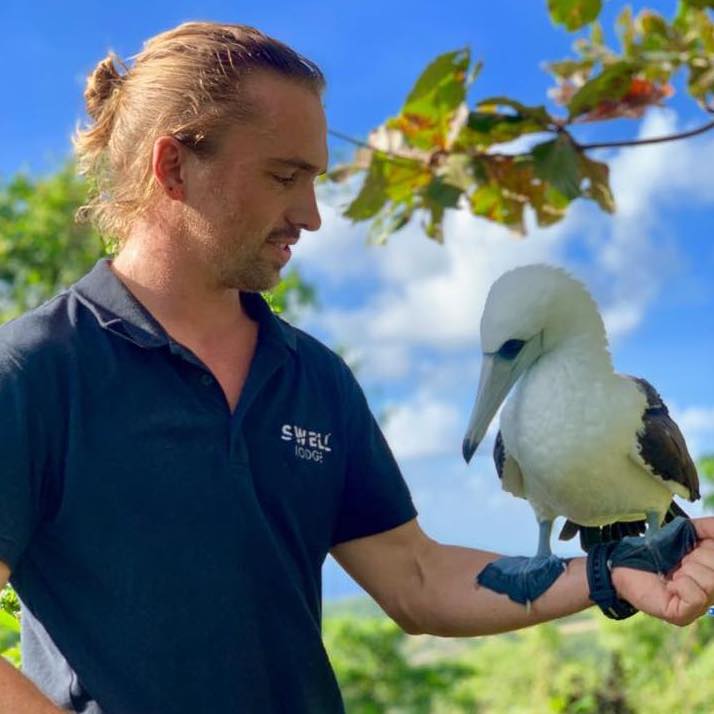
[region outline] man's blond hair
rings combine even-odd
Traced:
[[[257,71],[269,71],[298,82],[320,94],[326,82],[317,66],[284,44],[247,25],[189,22],[151,38],[129,67],[112,52],[98,64],[89,77],[84,95],[90,123],[76,131],[73,139],[78,170],[89,178],[93,189],[91,200],[78,211],[78,219],[91,221],[103,236],[122,244],[132,223],[150,205],[156,188],[151,165],[153,143],[161,135],[172,135],[200,156],[211,157],[224,130],[233,123],[251,121],[258,112],[241,90],[244,79]]]

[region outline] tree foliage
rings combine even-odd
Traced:
[[[714,454],[709,454],[702,457],[699,461],[697,465],[699,475],[709,488],[709,493],[705,493],[704,498],[704,506],[710,510],[714,510],[714,482]]]
[[[685,72],[688,95],[706,112],[714,112],[714,24],[710,10],[714,0],[681,0],[672,20],[646,8],[635,17],[628,5],[621,12],[616,24],[620,47],[616,50],[606,45],[603,29],[598,21],[602,0],[547,0],[552,21],[572,31],[589,25],[589,33],[574,43],[575,56],[545,65],[557,84],[549,94],[561,110],[557,114],[543,105],[527,105],[507,96],[481,98],[469,109],[466,99],[483,66],[473,62],[468,48],[447,52],[430,63],[417,80],[397,116],[388,119],[370,134],[351,162],[334,168],[326,177],[338,183],[358,173],[365,176],[360,189],[343,214],[354,221],[369,221],[372,240],[381,243],[419,214],[428,237],[442,241],[445,210],[461,207],[524,235],[526,210],[532,211],[538,226],[548,226],[564,218],[569,205],[579,197],[593,201],[604,211],[612,213],[616,205],[610,186],[608,164],[591,156],[592,150],[614,144],[579,144],[573,132],[575,125],[619,118],[641,118],[650,107],[663,106],[672,94],[674,75]],[[497,147],[515,140],[530,147],[507,153]],[[714,127],[711,121],[689,135]]]
[[[74,213],[85,199],[87,190],[85,182],[75,176],[72,165],[68,164],[57,173],[43,178],[34,178],[19,174],[0,187],[0,320],[4,321],[36,306],[76,280],[89,270],[106,251],[106,247],[97,234],[87,225],[74,223]]]
[[[439,711],[455,714],[473,711],[473,698],[453,694],[458,683],[473,673],[472,667],[464,663],[443,661],[416,663],[409,660],[406,650],[406,636],[392,621],[385,618],[362,618],[351,616],[329,618],[324,634],[326,645],[339,680],[341,690],[350,714],[428,714]]]
[[[545,712],[569,714],[668,714],[675,712],[709,714],[714,691],[709,674],[714,663],[714,619],[704,617],[687,628],[678,628],[640,614],[624,622],[613,622],[593,610],[559,624],[547,623],[515,633],[470,640],[446,640],[428,636],[408,637],[388,620],[344,615],[326,618],[324,630],[327,649],[336,672],[349,714],[396,714],[418,712],[425,714],[451,714],[481,712],[492,714],[541,714]]]

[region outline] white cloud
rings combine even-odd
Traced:
[[[714,140],[707,138],[686,142],[674,142],[627,148],[610,155],[611,181],[617,204],[617,212],[612,218],[600,217],[590,229],[589,243],[593,252],[592,282],[602,307],[603,316],[609,336],[615,339],[630,332],[639,325],[664,284],[681,269],[680,255],[669,234],[671,227],[666,211],[680,203],[714,202],[714,189],[703,168],[714,161]],[[676,124],[676,115],[668,111],[651,112],[643,122],[638,139],[670,135],[682,129]]]
[[[413,398],[392,407],[388,411],[387,423],[384,429],[385,435],[398,460],[405,460],[440,455],[446,455],[456,452],[461,440],[462,420],[457,410],[452,404],[438,400],[425,393],[419,393]]]
[[[366,245],[366,224],[354,224],[342,217],[337,202],[319,200],[319,208],[322,219],[322,225],[319,231],[312,234],[303,232],[299,243],[295,249],[295,263],[304,273],[317,275],[321,283],[326,282],[331,286],[338,285],[343,281],[361,279],[369,270],[374,261]]]
[[[467,349],[476,357],[480,317],[490,285],[500,274],[517,265],[533,262],[559,262],[565,234],[563,229],[556,228],[547,233],[536,231],[526,240],[515,239],[507,230],[462,212],[448,213],[446,223],[447,240],[443,246],[425,238],[418,226],[411,226],[394,236],[386,246],[358,247],[371,261],[365,272],[376,289],[369,291],[360,305],[324,309],[317,317],[321,327],[338,343],[349,343],[364,359],[365,377],[372,378],[385,373],[385,363],[376,357],[387,354],[386,373],[406,375],[415,367],[414,352],[420,348],[432,348],[444,355],[455,350]],[[350,255],[341,258],[350,264]],[[400,365],[395,370],[396,354]]]

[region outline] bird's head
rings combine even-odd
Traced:
[[[540,264],[520,267],[510,271],[498,278],[489,291],[481,321],[482,364],[476,400],[463,443],[463,456],[468,463],[483,438],[497,411],[516,382],[544,353],[554,349],[570,337],[588,333],[600,334],[604,339],[604,329],[597,307],[584,286],[560,268]]]

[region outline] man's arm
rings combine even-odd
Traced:
[[[3,658],[0,656],[0,712],[11,712],[15,714],[62,714],[63,710],[58,708],[28,679]],[[10,571],[6,564],[0,561],[0,590],[6,586],[10,576]]]
[[[475,575],[489,562],[498,558],[498,554],[457,546],[443,545],[429,538],[414,520],[387,532],[339,544],[332,549],[333,556],[406,632],[413,634],[427,633],[441,636],[468,637],[508,631],[565,616],[591,606],[584,558],[574,558],[552,587],[527,609],[498,594],[474,584]],[[678,625],[688,624],[703,614],[714,598],[714,518],[694,520],[700,541],[668,582],[654,574],[625,568],[616,568],[613,573],[613,583],[620,596],[647,613]]]

